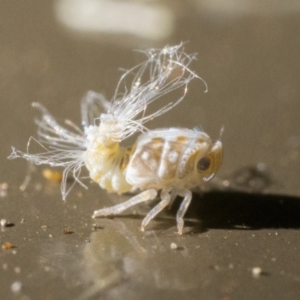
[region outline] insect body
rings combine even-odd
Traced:
[[[40,104],[32,104],[42,112],[42,119],[37,121],[40,145],[46,151],[36,154],[26,153],[13,149],[10,158],[22,157],[37,164],[47,164],[64,167],[62,186],[62,193],[64,200],[69,191],[66,187],[66,181],[69,171],[73,174],[74,179],[84,186],[80,179],[81,166],[85,165],[89,171],[90,177],[104,189],[110,192],[116,192],[120,194],[139,188],[142,192],[123,203],[95,211],[92,217],[99,217],[117,214],[138,203],[156,198],[157,192],[161,190],[160,195],[161,201],[146,215],[140,228],[144,230],[147,224],[162,210],[167,206],[171,206],[173,201],[177,195],[182,196],[183,200],[176,217],[178,232],[182,233],[184,224],[183,217],[190,203],[192,196],[190,189],[212,178],[220,167],[222,160],[222,145],[220,141],[213,142],[206,133],[197,129],[170,128],[166,129],[148,130],[143,124],[166,112],[171,109],[183,99],[187,91],[187,84],[196,77],[205,82],[187,67],[195,57],[184,53],[180,45],[159,50],[151,49],[146,51],[147,60],[134,68],[124,73],[120,80],[111,103],[98,94],[90,91],[82,100],[82,119],[83,131],[71,122],[67,121],[72,130],[67,129],[59,125],[46,109]],[[183,93],[176,102],[168,104],[150,115],[145,114],[148,105],[162,96],[183,87]],[[122,147],[119,143],[136,132],[141,132],[135,144],[129,148]],[[129,91],[127,90],[125,82],[131,74],[135,74]],[[119,91],[124,83],[125,91]]]
[[[145,191],[124,203],[95,211],[93,217],[106,216],[120,213],[132,205],[155,198],[157,194],[156,190],[161,190],[161,202],[151,210],[142,223],[141,229],[143,230],[150,220],[156,216],[161,210],[170,205],[177,195],[183,196],[184,199],[177,214],[177,221],[178,231],[181,235],[183,228],[183,217],[190,203],[192,196],[189,189],[198,185],[202,182],[208,180],[215,174],[219,167],[222,160],[222,146],[219,140],[213,144],[209,137],[205,133],[186,129],[178,129],[173,128],[169,129],[155,130],[141,135],[137,140],[135,149],[131,155],[123,173],[125,179],[117,181],[125,183],[124,187],[130,188],[130,184]]]

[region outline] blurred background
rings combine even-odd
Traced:
[[[218,0],[157,1],[153,0],[118,1],[106,0],[72,0],[40,1],[0,0],[0,136],[2,144],[0,151],[0,219],[4,220],[0,237],[2,248],[0,253],[1,299],[141,299],[183,299],[300,299],[299,247],[300,205],[300,125],[299,121],[300,105],[300,59],[300,2],[295,0],[278,1]],[[194,127],[200,125],[214,140],[219,137],[220,128],[224,125],[225,130],[222,139],[224,150],[224,161],[217,178],[205,189],[206,193],[195,192],[194,201],[187,215],[187,232],[181,237],[175,234],[175,216],[180,200],[175,204],[175,208],[151,223],[147,232],[143,235],[137,228],[150,207],[145,205],[114,219],[102,219],[95,221],[90,218],[93,210],[124,200],[130,196],[110,195],[88,180],[89,190],[76,186],[65,202],[61,201],[60,183],[43,178],[43,167],[32,171],[25,160],[7,161],[12,145],[25,152],[29,136],[37,134],[34,119],[39,114],[31,106],[31,102],[41,102],[59,120],[70,119],[80,126],[80,98],[89,90],[100,92],[110,100],[121,75],[120,68],[128,69],[142,61],[143,56],[133,50],[179,44],[183,40],[187,53],[199,53],[191,68],[208,83],[208,94],[201,82],[192,82],[185,100],[170,112],[148,124],[151,129],[162,127]],[[26,178],[30,178],[25,190],[19,189]],[[175,249],[170,247],[171,242],[179,246]],[[6,247],[8,241],[13,247]]]

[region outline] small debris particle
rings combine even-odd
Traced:
[[[20,292],[20,291],[22,287],[22,283],[20,281],[16,281],[11,285],[11,289],[13,293],[17,293]]]
[[[43,225],[41,226],[42,230],[46,231],[48,228],[48,226],[47,225]]]
[[[1,183],[0,186],[1,188],[7,190],[8,188],[8,184],[4,182],[5,183]]]
[[[70,234],[74,233],[69,227],[65,227],[67,228],[64,228],[63,233],[66,234]]]
[[[255,267],[253,268],[252,269],[252,276],[255,278],[259,278],[260,276],[260,274],[261,276],[263,272],[261,268],[259,267]]]
[[[172,250],[177,250],[178,249],[178,245],[176,243],[172,243],[171,242],[170,247]]]
[[[92,229],[94,230],[101,229],[105,229],[105,227],[97,224],[95,223],[96,224],[92,224]]]
[[[7,221],[6,219],[1,219],[0,223],[1,227],[12,227],[16,224]]]
[[[62,180],[62,174],[61,172],[52,170],[48,168],[44,169],[42,173],[44,178],[50,181],[52,181],[61,182]]]
[[[216,265],[212,265],[211,264],[210,269],[218,271],[220,271],[220,266]]]
[[[5,219],[1,219],[1,222],[0,220],[1,227],[5,227],[7,224],[7,220]]]
[[[25,221],[25,219],[23,217],[20,222],[22,225]]]
[[[19,267],[15,267],[14,269],[15,273],[20,273],[21,272],[21,268]]]
[[[230,184],[229,180],[224,180],[223,179],[222,184],[224,187],[229,187],[230,185]]]
[[[51,234],[49,234],[49,238],[52,238],[54,236]]]
[[[6,243],[2,245],[2,249],[4,250],[8,250],[14,248],[14,247],[10,242],[6,242]]]
[[[4,182],[5,183],[0,183],[0,197],[2,198],[7,196],[7,194],[8,184]]]

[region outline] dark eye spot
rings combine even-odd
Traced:
[[[206,171],[208,168],[209,170],[209,168],[211,164],[211,159],[208,157],[204,157],[200,159],[197,164],[197,169],[201,171]]]

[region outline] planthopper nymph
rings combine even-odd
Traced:
[[[189,66],[196,56],[185,53],[183,49],[183,43],[175,46],[168,46],[162,49],[150,49],[142,52],[146,57],[145,61],[123,73],[111,101],[107,101],[102,95],[91,91],[87,93],[81,101],[82,129],[70,121],[66,121],[67,128],[60,125],[44,106],[38,103],[32,103],[41,113],[41,118],[35,121],[38,127],[38,141],[30,137],[26,153],[12,148],[10,159],[21,157],[36,164],[46,164],[52,166],[60,166],[64,168],[61,189],[64,200],[71,188],[67,189],[66,182],[69,172],[73,175],[75,181],[86,187],[82,182],[80,176],[82,167],[86,165],[91,179],[109,192],[124,193],[139,189],[140,193],[125,202],[109,207],[94,211],[93,218],[119,214],[133,205],[156,198],[160,190],[160,201],[143,219],[141,227],[142,232],[153,218],[166,207],[170,207],[177,195],[184,197],[176,216],[178,233],[182,235],[184,224],[184,217],[192,198],[191,188],[198,186],[202,183],[211,179],[217,172],[222,162],[222,144],[220,140],[213,142],[208,135],[199,129],[172,128],[149,130],[144,124],[165,113],[181,102],[186,95],[189,82],[194,79],[198,79],[202,81],[207,89],[205,81],[194,73]],[[180,92],[176,99],[154,112],[147,114],[147,109],[150,104],[165,95],[176,90]],[[132,147],[123,147],[120,143],[137,132],[141,133]],[[33,154],[29,152],[29,147],[32,141],[37,142],[44,150],[40,153]],[[132,77],[129,85],[127,81]]]

